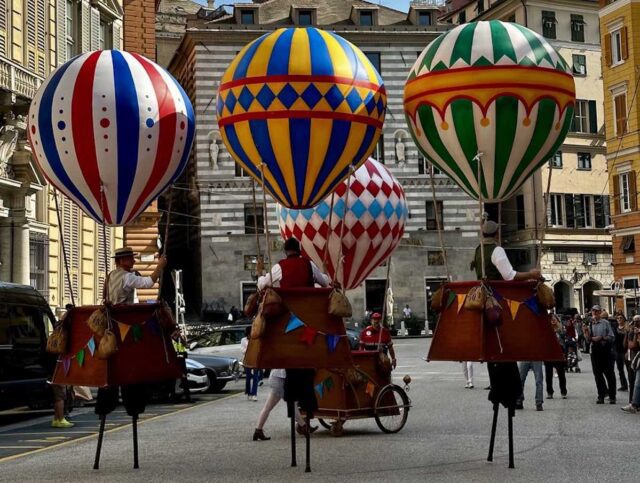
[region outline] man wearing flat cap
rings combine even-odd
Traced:
[[[598,396],[596,402],[598,404],[604,404],[604,399],[608,394],[609,404],[616,404],[616,382],[614,370],[614,363],[612,351],[612,346],[615,340],[615,335],[609,321],[602,317],[603,311],[599,305],[594,305],[591,309],[592,319],[587,332],[587,339],[591,344],[591,359]]]
[[[129,246],[115,250],[113,257],[115,260],[116,268],[110,272],[107,281],[109,301],[114,304],[134,304],[135,289],[139,289],[152,288],[159,278],[162,271],[166,265],[167,261],[165,256],[160,257],[157,266],[150,276],[144,277],[133,271],[136,253]]]

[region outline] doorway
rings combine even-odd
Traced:
[[[365,310],[369,312],[377,312],[382,314],[383,310],[386,284],[386,279],[367,279],[365,282]]]
[[[569,283],[563,281],[559,281],[553,287],[556,304],[556,313],[563,313],[571,307],[571,288]]]
[[[600,304],[600,296],[594,296],[593,293],[596,290],[601,290],[601,284],[597,282],[593,281],[587,281],[583,286],[583,298],[585,307],[585,311],[588,310],[596,304]]]

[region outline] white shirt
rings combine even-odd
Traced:
[[[137,275],[133,272],[129,272],[120,267],[118,267],[109,274],[108,288],[109,292],[109,298],[114,304],[131,303],[135,303],[135,289],[145,289],[154,287],[154,283],[150,276],[145,277]]]
[[[248,339],[247,337],[243,337],[241,340],[240,347],[242,353],[245,354],[248,346]]]
[[[286,378],[286,370],[284,369],[272,369],[270,373],[270,377],[276,377],[284,379]]]
[[[410,317],[412,314],[412,312],[410,308],[405,307],[403,310],[403,313],[405,317]]]
[[[517,273],[513,268],[506,254],[505,250],[502,247],[498,246],[493,250],[491,257],[491,261],[496,268],[497,268],[504,280],[509,281],[513,280]]]
[[[271,270],[271,276],[268,274],[260,277],[257,283],[258,289],[261,290],[269,286],[273,286],[274,284],[282,279],[282,270],[279,263],[273,266]],[[330,278],[326,274],[322,273],[314,263],[310,261],[312,268],[314,282],[323,287],[329,286],[331,282]]]

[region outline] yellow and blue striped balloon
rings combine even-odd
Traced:
[[[223,141],[235,161],[261,183],[261,171],[264,166],[265,189],[281,204],[289,208],[304,209],[318,204],[349,175],[351,165],[356,170],[373,151],[380,136],[386,110],[386,92],[380,75],[362,51],[336,34],[313,28],[283,28],[263,36],[247,45],[230,64],[221,81],[217,99],[217,117]]]

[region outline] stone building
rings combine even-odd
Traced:
[[[625,309],[628,315],[639,312],[640,286],[638,264],[640,260],[640,214],[638,202],[638,174],[640,170],[640,110],[638,103],[637,91],[640,83],[640,5],[637,1],[619,0],[601,0],[600,4],[599,23],[603,49],[604,116],[606,130],[609,189],[612,200],[611,204],[613,245],[613,267],[616,283],[615,292],[626,296],[616,298],[618,307]]]
[[[439,20],[455,24],[479,20],[497,19],[522,24],[545,37],[573,68],[577,98],[574,122],[564,143],[554,157],[527,182],[516,196],[502,204],[503,241],[516,268],[524,270],[536,264],[538,240],[543,236],[542,273],[554,288],[558,311],[575,308],[581,311],[599,301],[593,291],[611,288],[613,281],[611,237],[606,228],[610,223],[610,207],[604,126],[604,111],[598,7],[596,0],[531,1],[527,0],[475,0],[448,2],[448,11]],[[546,215],[544,197],[551,174],[550,194]],[[498,210],[495,206],[492,211],[495,217]]]
[[[410,212],[405,237],[391,261],[391,282],[396,304],[396,317],[404,304],[410,304],[415,314],[425,316],[428,293],[446,276],[439,250],[435,219],[436,208],[443,216],[446,243],[454,280],[470,278],[469,264],[477,239],[477,205],[444,175],[435,174],[436,201],[432,200],[427,166],[412,142],[405,123],[402,102],[404,84],[409,70],[424,47],[446,28],[436,23],[439,7],[426,2],[415,2],[407,13],[364,1],[329,0],[324,2],[308,0],[274,0],[239,4],[231,8],[203,8],[194,16],[188,17],[187,31],[169,66],[170,71],[181,81],[194,103],[197,118],[196,139],[190,165],[179,189],[184,193],[175,204],[183,214],[173,235],[182,245],[171,253],[172,259],[180,258],[185,271],[185,288],[192,310],[239,306],[253,287],[255,259],[257,251],[253,225],[255,216],[261,233],[265,222],[259,210],[254,214],[252,198],[252,181],[232,160],[222,144],[216,122],[215,97],[221,76],[239,50],[250,41],[271,30],[285,26],[312,26],[334,31],[360,47],[381,73],[388,93],[388,109],[383,134],[373,156],[386,165],[402,183],[407,195]],[[379,309],[382,304],[387,267],[380,267],[358,288],[350,292],[356,319],[361,318],[366,309]],[[274,203],[268,199],[268,222],[275,260],[282,255]],[[258,188],[256,198],[261,209],[262,194]],[[260,235],[261,247],[264,252],[264,236]]]

